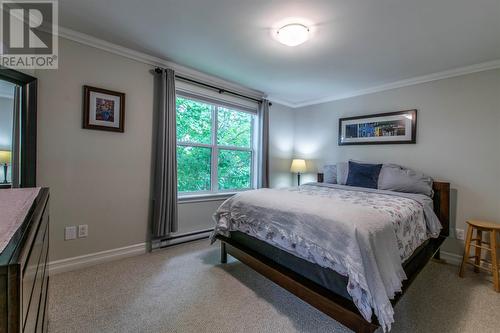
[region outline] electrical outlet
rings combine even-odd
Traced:
[[[78,228],[78,238],[84,238],[88,236],[88,225],[79,225]]]
[[[464,234],[464,230],[462,229],[456,229],[456,239],[460,240],[464,240],[465,236]]]
[[[73,240],[77,238],[77,230],[76,226],[67,226],[69,227],[65,227],[65,240]]]

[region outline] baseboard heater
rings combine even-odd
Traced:
[[[213,228],[209,229],[193,232],[187,233],[177,235],[163,239],[158,240],[153,243],[153,250],[154,250],[171,246],[198,240],[208,238],[214,229]]]

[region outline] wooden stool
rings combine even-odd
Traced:
[[[474,271],[478,273],[480,269],[493,273],[494,290],[500,292],[499,270],[497,258],[497,232],[500,232],[500,224],[486,221],[472,220],[467,221],[468,227],[463,258],[458,276],[463,277],[465,264],[469,264],[474,266]],[[481,250],[491,251],[491,256],[492,262],[482,259],[481,258]],[[490,234],[490,242],[483,241],[483,232],[486,232]],[[483,262],[491,264],[491,270],[480,265]],[[471,257],[471,246],[475,247],[474,255]],[[474,229],[476,232],[476,238],[472,238]],[[474,262],[473,262],[468,259],[474,259]],[[490,246],[482,246],[485,244]]]

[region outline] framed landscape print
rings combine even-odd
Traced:
[[[378,114],[345,118],[339,119],[339,132],[338,145],[355,145],[378,144],[412,144],[416,143],[416,132],[417,110],[402,111]]]
[[[94,129],[119,132],[124,132],[125,94],[95,87],[84,86],[84,98],[83,121],[83,128],[90,129]]]

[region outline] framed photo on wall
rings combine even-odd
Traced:
[[[108,90],[84,85],[83,129],[93,129],[120,132],[124,132],[125,100],[125,94],[118,92]]]
[[[339,119],[339,132],[338,145],[356,145],[379,144],[416,144],[416,138],[417,110],[402,111],[378,114],[362,116],[343,118]]]

